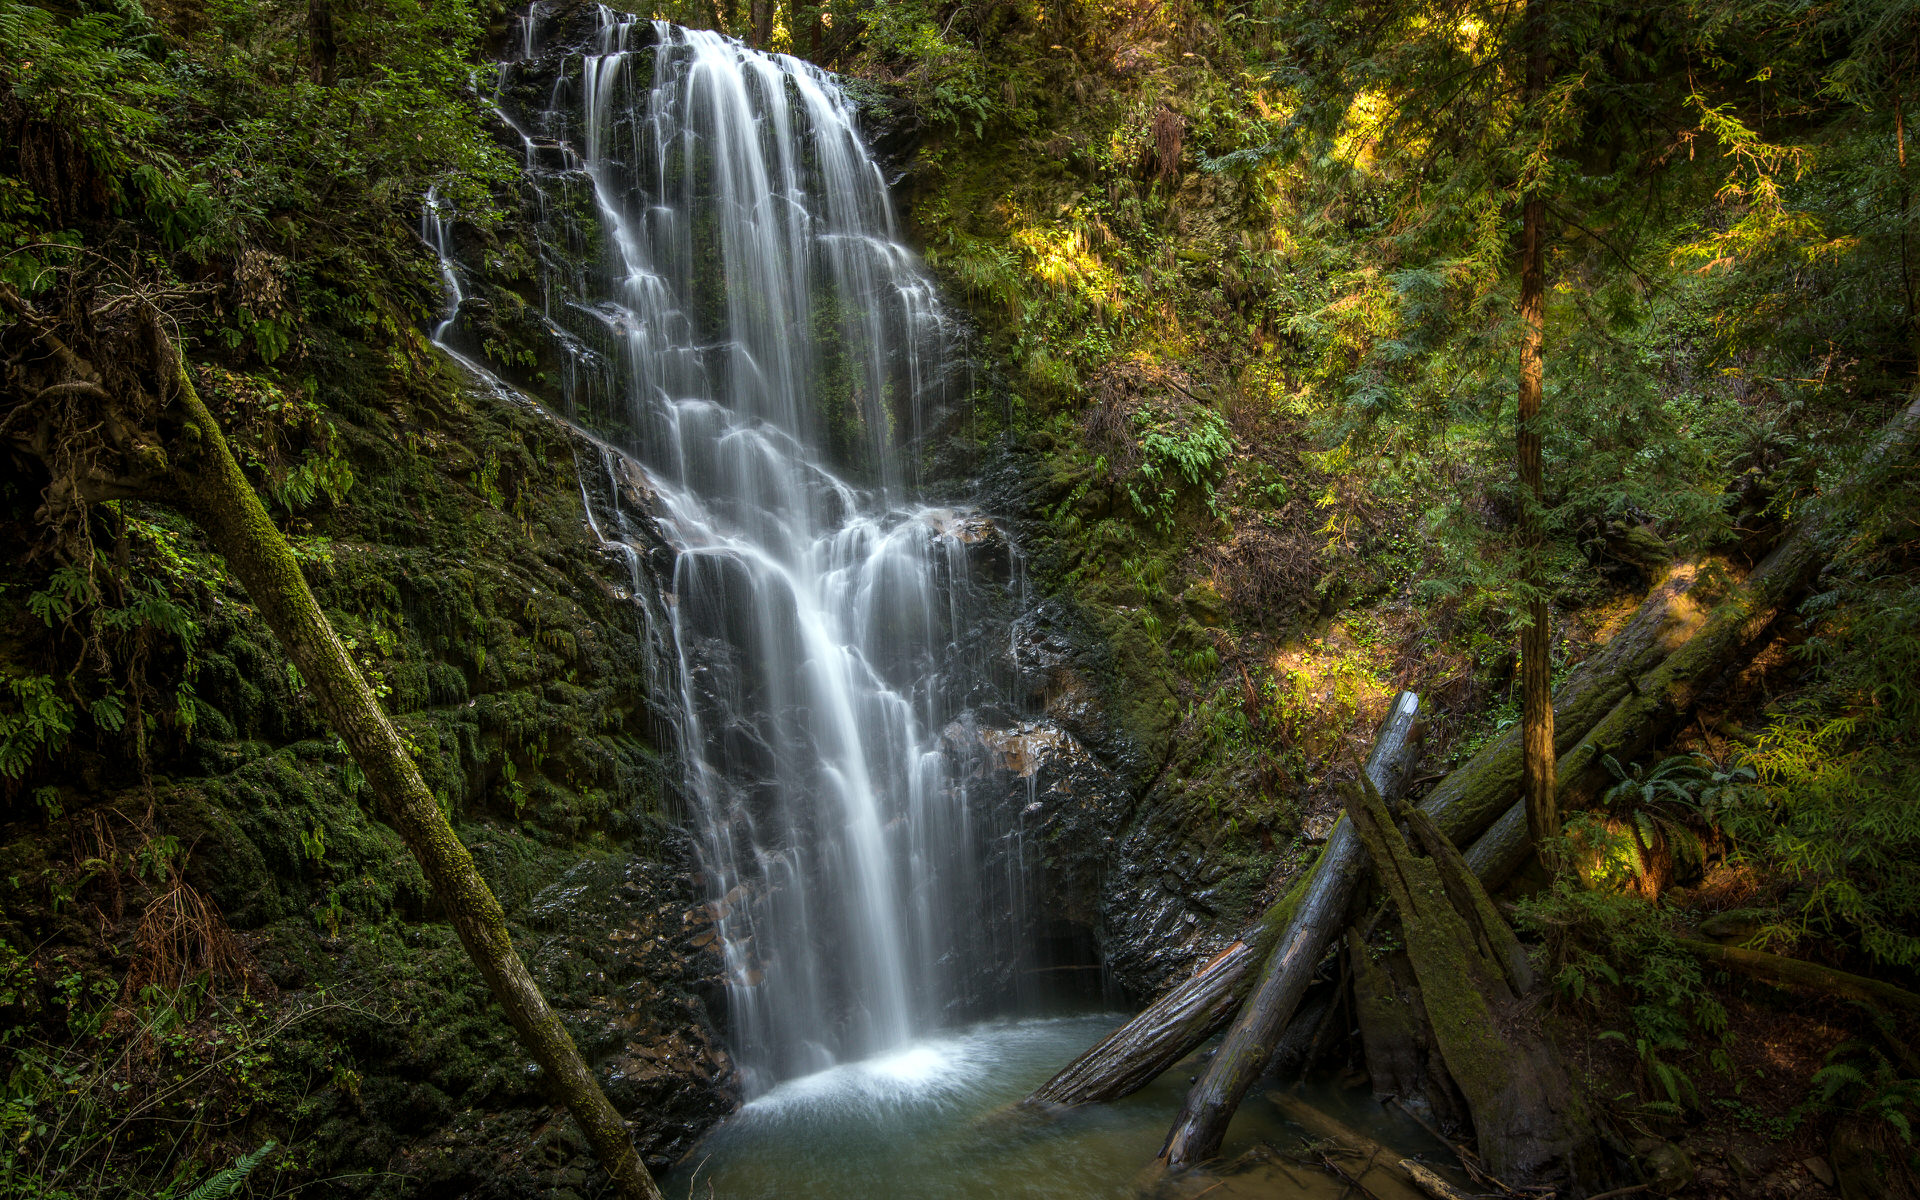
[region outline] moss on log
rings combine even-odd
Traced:
[[[1693,954],[1716,964],[1773,984],[1856,1000],[1877,1008],[1920,1014],[1920,995],[1891,984],[1795,958],[1694,938],[1680,938],[1679,944]]]
[[[1417,857],[1397,828],[1387,804],[1365,780],[1349,794],[1348,813],[1384,888],[1398,912],[1434,1042],[1470,1108],[1481,1155],[1495,1175],[1514,1187],[1551,1186],[1567,1196],[1584,1196],[1607,1187],[1606,1158],[1594,1122],[1578,1090],[1509,977],[1500,947],[1514,937],[1457,854]]]
[[[1261,968],[1259,979],[1231,1025],[1222,1045],[1188,1095],[1159,1158],[1172,1168],[1194,1165],[1216,1153],[1234,1111],[1266,1065],[1285,1026],[1302,998],[1322,957],[1344,926],[1365,865],[1351,824],[1344,819],[1336,825],[1283,934]],[[1411,692],[1398,695],[1363,772],[1371,787],[1398,795],[1404,789],[1421,741],[1420,700]]]

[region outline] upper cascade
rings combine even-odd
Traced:
[[[965,395],[965,363],[929,278],[901,239],[885,176],[862,140],[855,107],[832,76],[796,58],[757,52],[723,36],[599,10],[589,34],[544,50],[539,5],[524,20],[516,58],[502,65],[494,103],[526,148],[525,182],[541,273],[539,319],[559,358],[564,413],[628,455],[608,471],[644,470],[647,517],[672,546],[665,649],[679,697],[678,738],[716,934],[727,960],[731,1038],[749,1090],[898,1045],[979,1003],[982,976],[1010,977],[1021,959],[1023,850],[1015,811],[969,802],[970,706],[995,693],[978,636],[986,610],[1018,603],[1020,564],[1004,537],[974,513],[915,501],[913,460],[928,430]],[[424,233],[440,251],[453,308],[434,336],[472,366],[476,339],[461,333],[472,271],[456,249],[452,214],[430,195]]]

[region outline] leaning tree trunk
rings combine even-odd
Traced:
[[[1086,1051],[1025,1099],[1027,1105],[1070,1106],[1116,1100],[1139,1090],[1219,1031],[1234,1015],[1253,986],[1257,969],[1269,958],[1274,946],[1296,926],[1302,908],[1326,917],[1336,906],[1342,918],[1351,897],[1351,881],[1344,878],[1358,851],[1341,822],[1307,875],[1229,946],[1115,1032]],[[1402,787],[1417,752],[1417,697],[1402,693],[1378,739],[1370,762],[1381,761],[1387,787]]]
[[[639,1158],[626,1127],[513,947],[502,909],[422,777],[407,748],[320,609],[291,550],[239,468],[218,425],[197,394],[183,362],[157,327],[153,333],[167,397],[183,417],[171,475],[178,503],[199,525],[248,593],[373,788],[385,814],[419,862],[466,949],[520,1037],[579,1123],[622,1200],[660,1200],[660,1194]]]
[[[1603,1189],[1606,1158],[1593,1117],[1526,1000],[1535,980],[1518,941],[1454,846],[1416,811],[1411,822],[1431,857],[1414,855],[1382,797],[1364,782],[1349,794],[1348,814],[1376,869],[1376,875],[1398,912],[1434,1042],[1468,1105],[1482,1157],[1494,1175],[1513,1187],[1551,1186],[1556,1194],[1587,1195]]]
[[[1610,685],[1583,697],[1588,712],[1607,706],[1562,753],[1558,766],[1558,805],[1563,810],[1591,803],[1609,782],[1602,760],[1631,761],[1659,746],[1690,716],[1703,694],[1735,664],[1745,662],[1775,634],[1777,623],[1815,578],[1838,534],[1846,499],[1871,480],[1874,463],[1909,453],[1920,432],[1920,395],[1887,421],[1878,438],[1850,477],[1815,503],[1782,542],[1735,587],[1709,609],[1677,596],[1671,630],[1654,636],[1679,640],[1670,653],[1642,670],[1625,669]],[[1531,834],[1524,805],[1517,805],[1494,821],[1466,853],[1471,868],[1489,886],[1496,886],[1526,862]],[[1482,788],[1452,788],[1455,772],[1423,806],[1456,843],[1465,842],[1496,797]]]
[[[1189,1166],[1215,1154],[1239,1102],[1266,1066],[1285,1024],[1292,1016],[1329,945],[1345,926],[1364,863],[1351,823],[1342,818],[1332,832],[1289,923],[1222,1044],[1191,1091],[1159,1157],[1171,1167]],[[1419,746],[1419,698],[1411,692],[1399,693],[1363,772],[1371,787],[1396,796],[1404,790]]]

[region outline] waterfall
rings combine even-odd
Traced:
[[[523,144],[540,262],[538,321],[558,353],[558,407],[638,465],[655,522],[672,548],[667,606],[684,788],[699,833],[709,912],[726,963],[730,1035],[749,1090],[898,1045],[950,1018],[983,973],[1017,964],[1021,848],[1016,825],[969,802],[966,736],[973,697],[992,692],[985,651],[966,641],[984,606],[1006,603],[1019,573],[1010,548],[975,513],[917,501],[915,460],[927,431],[965,394],[965,365],[930,281],[902,239],[885,177],[863,142],[854,104],[831,76],[795,58],[752,51],[722,36],[599,11],[589,32],[536,71],[538,6],[525,20],[495,98],[504,123]],[[422,233],[440,254],[451,309],[434,337],[452,350],[468,293],[448,211],[430,194]]]

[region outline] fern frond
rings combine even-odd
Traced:
[[[211,1176],[199,1185],[187,1196],[186,1200],[226,1200],[235,1195],[248,1177],[276,1147],[277,1142],[270,1140],[256,1150],[240,1157],[232,1164]]]

